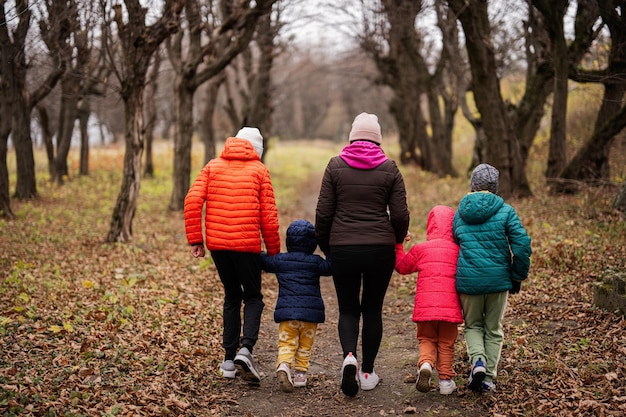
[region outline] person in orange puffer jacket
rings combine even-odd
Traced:
[[[223,327],[223,345],[225,356],[219,371],[225,378],[234,378],[238,370],[244,379],[253,384],[260,384],[260,375],[256,368],[252,353],[257,340],[264,303],[261,291],[261,255],[263,243],[268,256],[276,255],[281,252],[278,216],[273,187],[268,169],[260,160],[263,152],[263,138],[258,128],[244,127],[235,136],[227,139],[220,157],[211,160],[203,168],[187,193],[184,204],[184,218],[187,239],[194,257],[205,257],[205,246],[209,250],[224,288]],[[205,237],[202,232],[202,214],[204,206]],[[243,302],[243,334],[241,334],[241,306]]]

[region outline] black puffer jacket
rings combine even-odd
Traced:
[[[409,211],[407,206],[405,185],[401,173],[393,160],[387,158],[380,147],[370,142],[357,141],[344,148],[339,156],[331,158],[324,173],[316,210],[316,235],[320,249],[325,253],[333,246],[364,245],[393,245],[403,242],[407,232],[409,223]]]

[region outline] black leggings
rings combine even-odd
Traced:
[[[227,251],[210,251],[224,289],[223,322],[224,329],[223,334],[223,346],[225,350],[225,359],[234,359],[236,351],[240,345],[248,348],[251,352],[258,338],[262,312],[264,308],[263,296],[261,292],[261,262],[259,254],[243,252]],[[242,301],[244,305],[243,312],[243,334],[241,338],[241,309]]]
[[[337,246],[331,248],[332,273],[339,306],[339,314],[338,331],[344,357],[351,351],[356,358],[359,332],[360,317],[363,316],[362,340],[362,360],[361,367],[362,371],[368,373],[372,372],[383,334],[382,309],[384,299],[395,264],[395,252],[393,246]]]

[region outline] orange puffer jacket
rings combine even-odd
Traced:
[[[242,252],[261,253],[262,235],[268,255],[280,254],[280,241],[278,215],[273,188],[268,170],[248,140],[236,138],[228,138],[220,157],[212,160],[203,168],[187,193],[184,204],[184,216],[187,239],[190,245],[202,244],[202,209],[206,202],[205,222],[206,246],[208,250],[228,250]]]

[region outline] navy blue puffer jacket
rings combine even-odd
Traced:
[[[286,244],[288,252],[270,256],[262,254],[262,266],[265,271],[276,273],[279,285],[279,292],[274,315],[275,322],[295,320],[317,323],[325,322],[325,310],[320,288],[320,276],[331,276],[331,266],[329,261],[314,253],[317,246],[314,224],[302,219],[292,222],[286,231]]]

